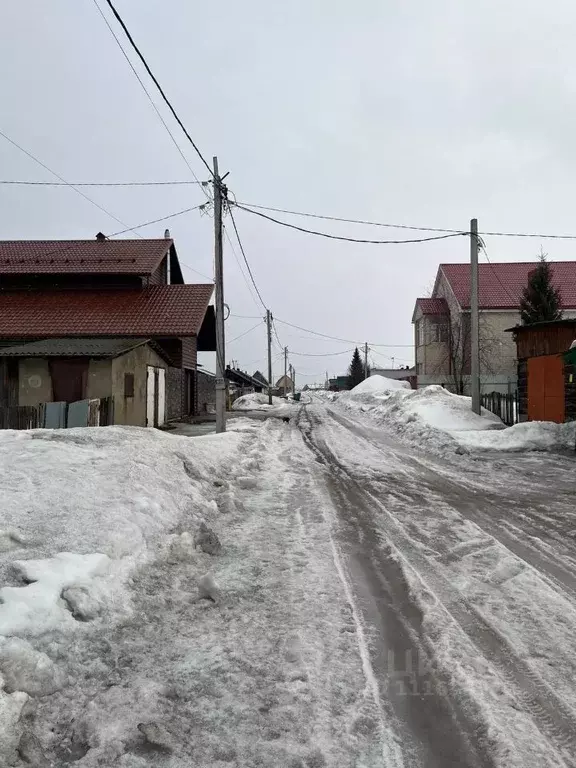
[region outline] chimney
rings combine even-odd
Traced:
[[[98,232],[96,236],[97,243],[98,242],[104,242],[106,241],[106,237],[102,232]]]
[[[170,230],[168,229],[166,229],[164,235],[165,239],[170,239],[171,237]]]

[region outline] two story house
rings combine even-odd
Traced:
[[[439,266],[431,297],[416,299],[413,315],[417,387],[440,384],[457,393],[470,394],[470,264],[443,264]],[[479,265],[479,324],[481,391],[515,391],[517,387],[517,370],[516,347],[507,329],[520,323],[520,299],[530,274],[536,267],[536,262],[492,263]],[[554,283],[559,291],[565,317],[576,317],[576,262],[551,262]]]
[[[109,240],[99,233],[94,240],[50,241],[0,241],[0,409],[56,402],[66,404],[103,397],[113,401],[113,423],[156,427],[166,421],[194,415],[197,408],[197,352],[215,350],[214,313],[209,304],[213,290],[213,284],[185,284],[173,240],[167,231],[163,239]]]

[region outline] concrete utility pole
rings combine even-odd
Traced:
[[[368,378],[368,344],[366,341],[364,351],[364,373],[365,379]]]
[[[215,314],[216,336],[216,433],[226,432],[226,394],[225,371],[225,338],[224,315],[223,264],[222,197],[222,187],[218,169],[218,159],[214,156],[213,161],[214,175],[213,186],[214,208],[215,271]]]
[[[287,391],[287,377],[288,355],[288,349],[286,346],[284,349],[284,388],[283,386],[284,392],[284,397],[286,397]]]
[[[478,251],[479,247],[478,234],[478,224],[477,219],[472,219],[470,223],[470,236],[471,284],[470,310],[471,314],[471,385],[472,411],[480,415],[481,410],[480,399],[480,364],[479,341],[479,295],[478,272]],[[467,354],[464,348],[461,353]]]
[[[296,371],[294,367],[292,367],[292,391],[294,395],[296,391],[295,380],[296,382],[295,376],[296,378]]]
[[[272,315],[270,310],[266,310],[267,336],[268,358],[268,394],[269,404],[272,405]]]

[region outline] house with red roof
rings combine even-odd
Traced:
[[[167,231],[164,239],[110,240],[100,234],[93,240],[49,241],[0,241],[0,411],[46,404],[106,400],[110,403],[111,423],[159,427],[166,421],[194,415],[197,408],[197,352],[215,350],[214,313],[210,305],[213,284],[185,284],[174,242]]]
[[[415,356],[418,387],[440,384],[461,394],[470,394],[470,264],[440,264],[431,297],[417,299],[412,317],[415,333]],[[481,388],[483,392],[498,392],[517,391],[517,371],[516,346],[507,329],[520,323],[520,299],[530,274],[537,266],[536,261],[512,263],[488,263],[479,265],[479,298],[480,318],[479,323]],[[551,262],[553,281],[559,291],[565,318],[576,317],[576,262]]]

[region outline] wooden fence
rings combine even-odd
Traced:
[[[41,428],[45,428],[45,403],[37,406],[20,406],[0,407],[0,429],[6,429],[23,430]],[[91,401],[87,413],[87,421],[86,426],[108,426],[113,424],[113,397],[108,397]],[[65,422],[68,424],[67,413]]]
[[[481,395],[481,403],[483,407],[500,417],[504,424],[511,426],[517,423],[519,410],[518,405],[518,392],[510,393],[491,392]]]

